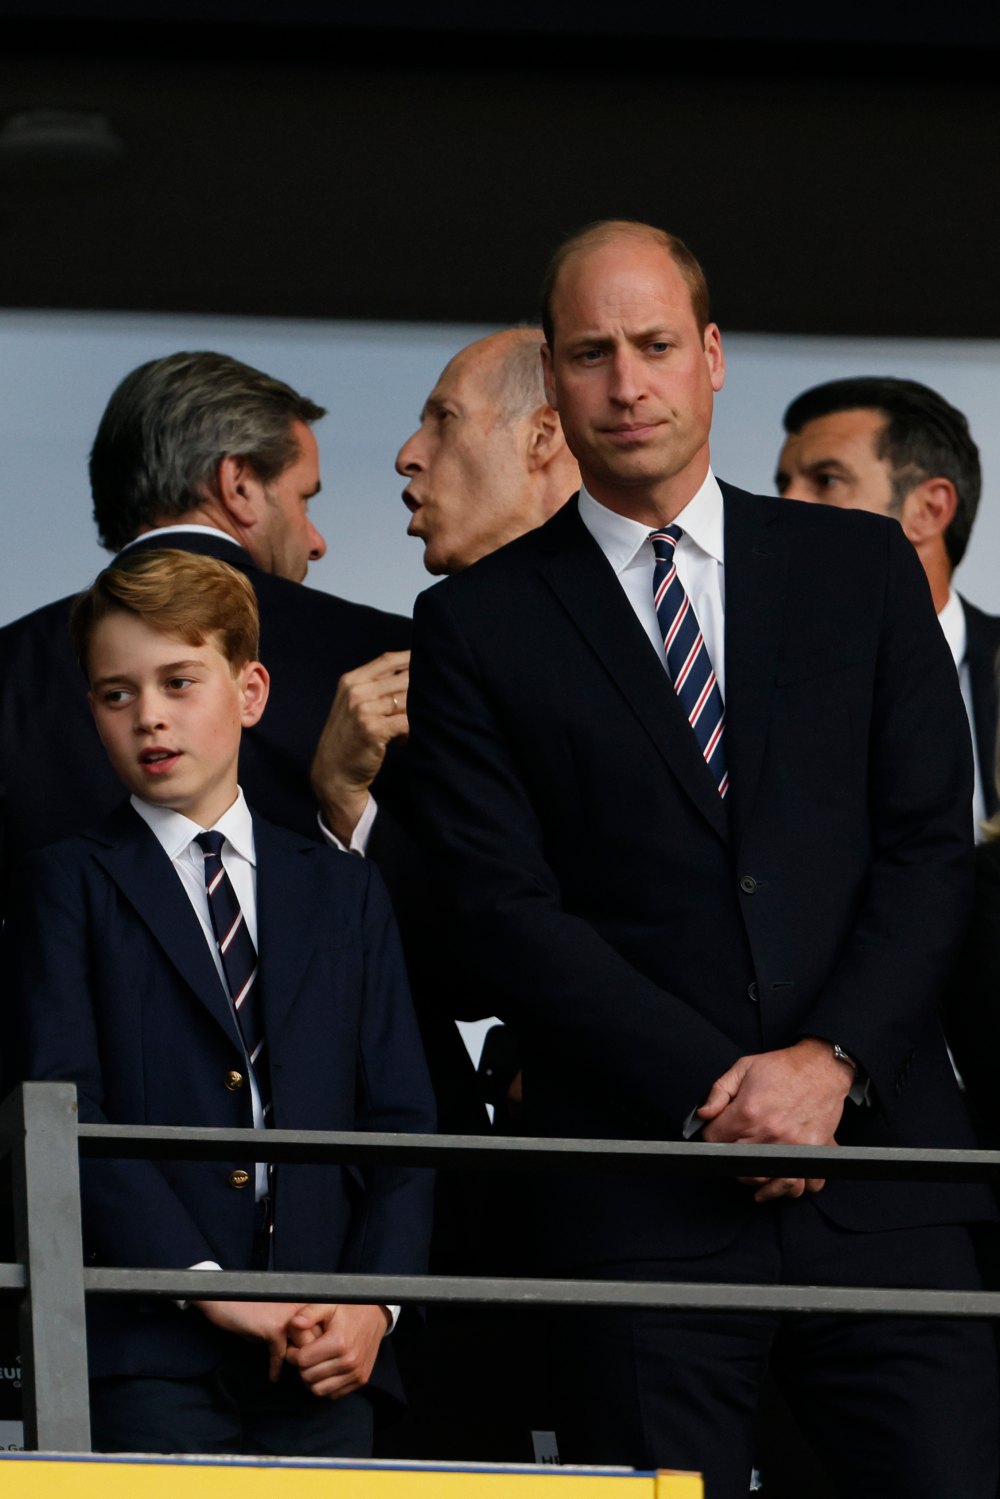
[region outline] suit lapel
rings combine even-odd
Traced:
[[[730,775],[734,841],[738,841],[753,803],[762,764],[769,724],[784,609],[787,559],[782,548],[782,528],[776,523],[781,515],[778,505],[722,484],[725,508],[726,757]]]
[[[575,501],[570,501],[538,535],[542,557],[542,569],[547,582],[630,707],[683,789],[723,839],[729,836],[728,815],[690,727],[670,684],[610,565],[580,519]]]
[[[127,803],[114,812],[96,835],[95,856],[157,941],[171,964],[227,1033],[241,1045],[232,1012],[201,927],[178,876],[154,834]]]
[[[316,930],[324,918],[321,896],[322,886],[310,854],[316,852],[315,842],[286,833],[255,817],[254,832],[257,861],[257,894],[259,945],[259,989],[269,1046],[273,1043],[301,985],[316,946]]]

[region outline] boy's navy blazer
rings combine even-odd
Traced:
[[[251,1126],[251,1090],[231,1083],[246,1070],[231,1011],[201,927],[168,857],[146,823],[125,803],[93,831],[32,855],[24,899],[11,931],[24,1054],[23,1077],[76,1081],[83,1122]],[[374,867],[254,818],[260,965],[258,982],[270,1061],[274,1124],[286,1128],[428,1131],[434,1128],[433,1102],[388,899]],[[87,1161],[83,1169],[85,1259],[92,1265],[187,1267],[207,1259],[231,1269],[250,1268],[255,1213],[253,1155],[249,1137],[246,1155],[224,1162]],[[426,1170],[281,1165],[276,1172],[273,1262],[275,1270],[418,1273],[425,1267],[433,1186]],[[182,1312],[170,1303],[97,1303],[91,1317],[91,1374],[194,1374],[215,1365],[223,1338],[195,1309]],[[234,1187],[232,1172],[248,1172],[249,1184]]]

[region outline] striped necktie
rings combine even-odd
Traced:
[[[246,1054],[260,1093],[265,1120],[271,1109],[268,1069],[264,1057],[264,1032],[257,988],[257,954],[234,889],[222,862],[221,853],[226,836],[216,830],[197,834],[196,841],[204,852],[205,879],[210,915],[224,974]]]
[[[663,636],[665,661],[676,694],[692,728],[721,797],[726,797],[729,783],[724,744],[724,707],[715,672],[694,610],[677,573],[675,548],[683,533],[679,526],[672,524],[650,535],[655,557],[654,578],[654,600],[658,622]]]

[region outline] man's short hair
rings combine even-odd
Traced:
[[[672,257],[688,288],[692,308],[699,331],[702,335],[710,319],[709,291],[703,269],[694,255],[682,240],[666,231],[638,221],[624,220],[602,220],[593,222],[566,239],[556,250],[548,266],[542,286],[542,325],[546,343],[552,349],[554,333],[552,303],[559,276],[566,262],[576,254],[588,251],[620,238],[644,239],[661,247]]]
[[[90,645],[98,623],[112,613],[131,613],[158,631],[179,635],[190,645],[199,646],[212,638],[235,672],[248,661],[256,660],[259,653],[259,610],[253,587],[243,572],[213,557],[172,549],[131,552],[100,573],[91,587],[75,599],[70,616],[70,636],[80,664],[87,672]]]
[[[813,387],[794,399],[784,414],[784,431],[794,435],[815,419],[850,410],[871,410],[883,413],[887,422],[876,441],[876,454],[889,462],[893,509],[901,509],[906,496],[922,481],[938,477],[948,478],[955,487],[957,498],[956,512],[945,533],[944,540],[952,568],[957,567],[965,553],[977,511],[981,488],[981,470],[978,447],[972,438],[967,418],[932,389],[916,381],[887,376],[840,379]]]
[[[518,337],[510,342],[510,346],[492,373],[492,393],[498,422],[504,424],[514,423],[530,415],[539,407],[547,404],[540,353],[544,338],[541,329],[531,327],[516,330]]]
[[[228,356],[209,352],[183,352],[146,363],[130,373],[115,390],[102,417],[90,456],[90,477],[95,519],[102,545],[116,552],[144,529],[189,511],[211,493],[221,459],[230,454],[245,459],[263,485],[271,482],[296,460],[300,451],[291,425],[296,421],[312,425],[326,410],[279,381]]]

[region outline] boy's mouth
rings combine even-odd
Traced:
[[[140,754],[139,761],[145,770],[153,774],[161,772],[172,767],[178,760],[181,752],[159,747],[149,747]]]

